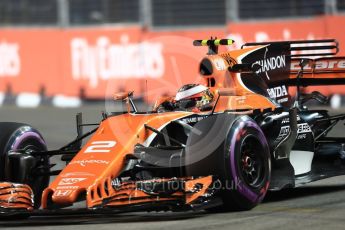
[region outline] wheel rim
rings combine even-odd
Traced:
[[[261,154],[264,150],[259,140],[253,135],[249,135],[243,139],[241,147],[240,168],[241,175],[247,185],[253,188],[258,188],[264,183],[265,179],[266,170],[264,157]]]

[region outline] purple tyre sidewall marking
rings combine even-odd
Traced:
[[[10,147],[10,150],[18,150],[19,146],[25,141],[28,139],[35,139],[44,146],[46,146],[46,144],[42,137],[37,133],[32,131],[28,131],[21,135],[16,138]]]
[[[241,194],[249,200],[254,203],[256,202],[260,202],[264,197],[265,193],[261,194],[258,194],[252,191],[249,187],[242,183],[238,181],[239,177],[237,173],[237,167],[235,159],[236,155],[235,152],[236,140],[239,133],[242,129],[244,127],[250,127],[254,128],[259,131],[259,135],[258,137],[261,143],[268,147],[267,142],[267,141],[264,135],[261,130],[256,123],[255,123],[251,121],[242,121],[238,129],[239,131],[235,131],[235,132],[231,139],[230,146],[230,161],[231,173],[234,181],[237,187],[236,188]]]

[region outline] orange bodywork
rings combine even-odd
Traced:
[[[151,131],[146,129],[144,125],[148,125],[153,128],[159,130],[172,121],[197,113],[209,114],[209,112],[172,112],[145,114],[133,114],[129,113],[108,118],[103,121],[93,136],[43,193],[42,198],[42,208],[48,208],[49,202],[62,205],[68,205],[77,201],[79,195],[86,193],[87,207],[94,207],[102,203],[103,199],[111,199],[110,205],[121,205],[132,204],[138,202],[147,202],[157,200],[156,196],[151,196],[142,191],[136,189],[134,184],[123,184],[125,189],[120,192],[115,190],[112,185],[113,180],[121,173],[125,163],[126,157],[132,155],[136,144],[141,144],[147,147],[156,134]],[[237,58],[245,55],[257,49],[257,47],[240,50],[227,52],[217,55],[209,55],[205,57],[212,63],[212,68],[216,70],[211,76],[203,76],[205,83],[217,98],[221,89],[231,89],[231,93],[225,96],[221,96],[213,112],[223,112],[227,110],[249,110],[275,108],[275,104],[267,98],[258,94],[254,93],[247,89],[241,81],[239,73],[230,73],[227,68],[237,63]],[[201,190],[195,193],[187,195],[180,193],[175,193],[173,197],[159,198],[161,200],[169,200],[184,197],[188,203],[200,196],[204,194],[206,190],[213,180],[209,178],[200,178],[199,182],[205,185]],[[157,99],[156,108],[163,102],[173,97]],[[195,180],[192,178],[186,182],[187,187],[192,187]],[[211,80],[215,83],[212,85],[208,84]]]
[[[111,183],[113,179],[117,177],[123,168],[125,161],[126,155],[131,155],[134,150],[134,146],[139,143],[145,145],[147,144],[144,142],[155,136],[156,134],[144,128],[145,124],[157,129],[174,120],[190,115],[192,113],[186,112],[172,112],[161,114],[127,114],[111,117],[103,121],[96,132],[88,142],[44,192],[42,199],[42,206],[46,208],[48,195],[53,193],[52,198],[52,202],[60,204],[69,204],[75,202],[78,196],[82,192],[86,192],[88,205],[92,205],[94,199],[98,199],[101,197],[108,197],[109,194],[106,192],[106,188],[112,192],[112,188]],[[114,143],[114,145],[97,152],[97,147],[101,150],[102,146],[95,146],[94,143]],[[93,147],[95,151],[90,151]],[[94,194],[93,198],[90,194]]]
[[[8,182],[0,182],[0,208],[11,209],[29,210],[33,210],[34,205],[33,196],[33,192],[29,186],[28,185],[12,183]]]
[[[277,107],[271,100],[266,97],[253,92],[246,87],[243,83],[240,77],[240,73],[230,72],[229,73],[228,68],[236,64],[241,63],[241,57],[242,57],[256,50],[261,47],[254,47],[238,50],[230,51],[222,53],[218,55],[210,55],[206,57],[212,64],[212,69],[217,70],[210,76],[204,76],[205,84],[210,87],[211,91],[213,91],[216,96],[217,97],[221,89],[226,89],[232,91],[225,96],[220,97],[214,112],[222,112],[228,110],[234,111],[237,110],[253,110],[257,109],[261,110],[269,108],[273,109]],[[210,79],[214,79],[214,85],[209,86]]]

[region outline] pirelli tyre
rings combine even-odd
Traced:
[[[194,127],[187,141],[185,155],[185,169],[187,176],[199,176],[214,175],[220,183],[215,183],[214,188],[217,194],[223,201],[223,206],[215,209],[211,209],[211,211],[231,211],[250,210],[260,203],[263,199],[269,187],[271,169],[270,152],[266,139],[262,131],[255,121],[247,116],[237,116],[225,113],[211,116],[197,123]]]
[[[35,196],[35,207],[38,208],[40,204],[41,195],[44,188],[48,186],[49,182],[49,175],[43,175],[43,173],[49,170],[49,157],[43,156],[31,157],[29,153],[33,151],[44,151],[47,149],[46,144],[41,134],[36,130],[27,124],[8,122],[0,122],[0,181],[20,183],[29,185],[32,189]],[[19,152],[27,158],[30,158],[31,164],[27,167],[22,167],[23,161],[18,165],[18,168],[10,170],[9,167],[9,160],[8,158],[10,151]]]

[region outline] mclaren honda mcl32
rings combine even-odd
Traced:
[[[277,190],[295,187],[320,179],[345,174],[345,138],[331,137],[327,134],[340,121],[345,119],[345,114],[330,116],[327,110],[309,110],[305,103],[311,99],[327,104],[328,98],[319,92],[303,93],[302,86],[345,84],[345,57],[336,57],[338,46],[337,40],[284,41],[244,44],[241,49],[218,53],[219,46],[233,44],[233,40],[226,39],[194,40],[194,46],[208,46],[208,53],[200,62],[201,83],[182,86],[175,96],[159,98],[151,112],[139,112],[132,98],[133,92],[117,93],[114,98],[122,101],[126,109],[122,112],[104,113],[100,124],[83,124],[81,114],[77,115],[77,137],[71,143],[56,150],[48,150],[45,142],[40,133],[29,125],[9,122],[0,123],[0,194],[1,216],[60,214],[80,212],[95,213],[111,213],[135,211],[229,210],[250,210],[261,202],[268,190]],[[49,157],[59,155],[67,165],[59,170],[53,170]],[[83,131],[83,126],[96,126],[90,131]],[[76,202],[82,206],[75,208]]]

